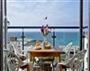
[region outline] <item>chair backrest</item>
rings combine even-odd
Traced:
[[[13,44],[9,42],[7,45],[8,54],[7,55],[15,54],[14,44],[13,46]]]
[[[70,43],[66,45],[66,47],[62,50],[66,52],[64,53],[68,53],[69,52],[71,48],[73,43],[71,41]]]
[[[72,67],[74,64],[74,68],[75,67],[79,65],[83,62],[86,51],[87,50],[82,49],[84,50],[82,50],[75,54],[72,58],[67,61],[66,65],[70,67]]]
[[[11,43],[10,41],[9,48],[9,49],[13,50],[16,55],[21,55],[22,54],[21,45],[20,47],[20,42],[16,41],[12,41]]]
[[[73,43],[71,42],[67,45],[66,46],[63,50],[64,51],[66,56],[65,57],[66,60],[70,58],[70,53],[72,46]]]
[[[15,47],[13,43],[9,43],[8,46],[7,59],[7,64],[9,71],[14,71],[18,70],[21,60],[20,59],[16,54],[16,52]]]

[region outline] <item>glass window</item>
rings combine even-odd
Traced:
[[[8,17],[11,23],[10,26],[33,26],[31,25],[36,26],[44,24],[47,24],[51,26],[72,26],[76,25],[75,26],[79,25],[79,0],[74,0],[76,1],[72,0],[22,0],[24,1],[18,0],[8,0],[7,7],[7,9]],[[45,20],[45,18],[47,15],[47,20]]]

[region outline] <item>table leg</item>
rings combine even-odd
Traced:
[[[60,71],[62,71],[62,66],[60,66]]]
[[[63,70],[62,66],[58,64],[56,68],[56,71],[63,71]]]
[[[30,65],[28,63],[26,67],[27,69],[27,71],[30,71]]]

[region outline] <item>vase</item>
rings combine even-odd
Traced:
[[[47,39],[47,35],[44,35],[43,38],[43,49],[45,49],[45,42],[49,41]]]
[[[44,35],[44,42],[47,41],[47,35]]]

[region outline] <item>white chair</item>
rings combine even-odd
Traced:
[[[84,60],[84,56],[86,52],[86,50],[81,50],[83,51],[80,51],[77,53],[71,58],[64,62],[60,63],[57,64],[57,71],[60,71],[60,68],[58,67],[60,67],[66,71],[67,69],[68,68],[69,68],[73,71],[81,71],[82,67],[83,64],[82,64]]]
[[[19,68],[23,68],[21,69],[27,68],[27,71],[30,71],[30,68],[28,63],[26,62],[23,61],[27,58],[22,58],[24,57],[23,55],[21,59],[21,54],[20,56],[18,51],[16,51],[16,49],[13,43],[9,43],[8,46],[7,60],[8,70],[11,71],[19,71]],[[17,48],[18,48],[18,47],[17,46]]]
[[[5,55],[4,59],[5,67],[5,71],[13,71],[11,70],[16,71],[17,71],[18,67],[18,63],[19,63],[16,56],[9,50],[5,49],[4,50],[4,55]]]
[[[63,50],[63,52],[65,52],[64,60],[65,59],[66,60],[70,58],[70,52],[72,48],[72,44],[73,44],[71,41],[70,44],[69,42]]]

